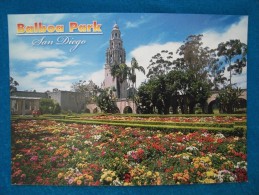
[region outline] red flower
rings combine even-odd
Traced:
[[[243,182],[248,180],[247,173],[247,171],[245,169],[241,168],[236,168],[234,172],[237,177],[237,182]]]
[[[130,183],[129,182],[131,181],[131,177],[130,173],[126,173],[124,176],[124,182]]]

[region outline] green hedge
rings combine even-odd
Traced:
[[[234,123],[215,123],[197,122],[172,122],[154,121],[142,121],[138,120],[134,121],[114,120],[100,119],[83,119],[85,120],[80,119],[80,120],[85,121],[100,122],[105,123],[105,122],[109,123],[110,122],[118,123],[139,124],[160,125],[164,125],[181,126],[186,126],[207,127],[219,127],[232,128],[234,127]]]
[[[221,117],[244,117],[247,115],[245,114],[170,114],[166,115],[152,114],[122,114],[124,115],[120,114],[112,114],[118,116],[123,116],[140,117],[144,117],[142,118],[151,117],[162,117],[160,118],[169,117],[188,117],[186,118],[191,117],[218,117],[216,116]],[[98,114],[101,115],[112,115],[110,114]]]
[[[123,123],[108,122],[92,121],[73,120],[59,119],[54,119],[55,121],[60,122],[69,123],[86,124],[90,124],[105,125],[105,124],[109,125],[127,127],[136,127],[148,129],[153,130],[160,130],[168,132],[175,132],[180,130],[181,132],[185,133],[194,132],[198,130],[205,130],[211,133],[221,133],[227,136],[241,136],[245,135],[244,131],[245,131],[244,127],[230,128],[226,128],[220,127],[222,128],[216,127],[204,127],[186,126],[182,126],[162,125],[151,125],[143,124]]]
[[[237,126],[246,126],[247,124],[247,122],[245,121],[238,121],[234,122],[234,125]]]

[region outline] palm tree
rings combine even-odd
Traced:
[[[128,66],[126,64],[122,63],[123,64],[113,64],[111,67],[111,74],[113,77],[113,79],[116,78],[116,85],[118,97],[119,99],[121,96],[121,92],[120,88],[122,83],[126,80],[129,74],[130,70]]]
[[[143,73],[144,74],[145,74],[145,70],[144,67],[140,66],[139,65],[136,59],[133,57],[131,61],[130,73],[129,74],[129,79],[132,83],[133,93],[133,108],[134,106],[134,101],[136,85],[136,75],[135,70],[137,70]],[[133,109],[134,111],[134,108]]]

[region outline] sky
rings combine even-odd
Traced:
[[[179,57],[176,53],[177,49],[182,45],[184,40],[190,35],[194,35],[203,34],[203,47],[207,46],[212,49],[217,47],[219,43],[227,41],[231,39],[240,39],[240,41],[247,44],[248,16],[226,15],[170,14],[128,13],[91,13],[81,14],[52,14],[8,15],[10,74],[19,84],[18,90],[26,90],[31,91],[35,90],[39,92],[51,91],[55,88],[62,90],[71,90],[72,83],[82,80],[88,81],[91,80],[95,83],[100,86],[104,79],[105,52],[109,45],[109,40],[113,26],[116,22],[121,32],[121,36],[123,40],[123,45],[126,51],[126,64],[130,66],[131,57],[135,57],[139,64],[147,70],[150,60],[154,55],[162,50],[168,50],[173,52],[174,59]],[[64,33],[68,32],[69,22],[77,22],[78,24],[92,24],[94,20],[101,25],[101,33],[97,34],[33,35],[17,35],[17,24],[22,24],[25,26],[30,26],[40,22],[44,25],[64,25]],[[247,82],[247,67],[245,67],[241,75],[235,75],[232,79],[232,83],[237,83],[238,87],[246,88]],[[147,79],[143,73],[137,72],[137,86]],[[67,40],[72,44],[57,44],[58,40],[63,37],[68,37]],[[225,76],[229,78],[229,73],[225,71]],[[77,42],[81,44],[75,49]],[[43,44],[42,40],[49,44]]]

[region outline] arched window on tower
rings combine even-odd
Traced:
[[[117,37],[117,33],[115,33],[115,37]]]

